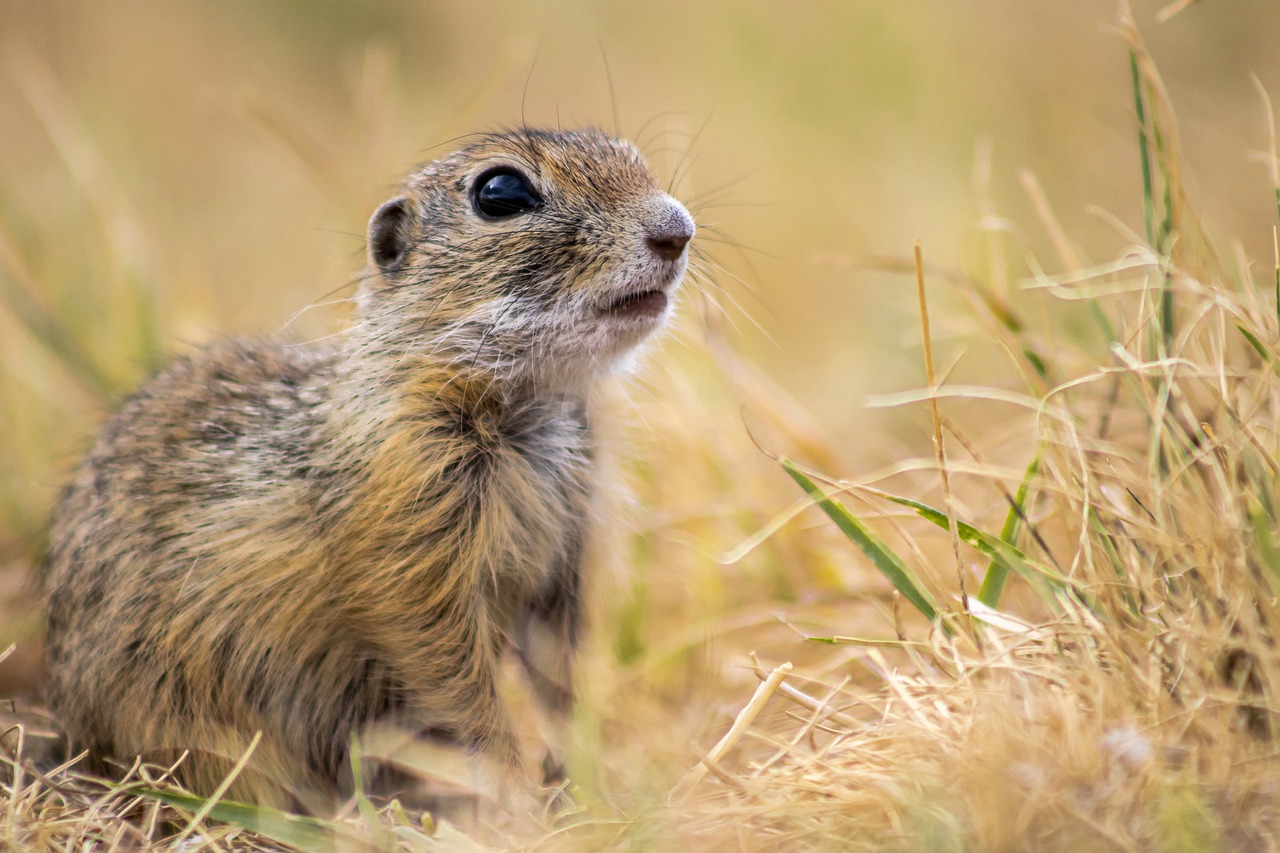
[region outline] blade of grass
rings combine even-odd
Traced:
[[[1126,19],[1124,33],[1129,45],[1135,104],[1139,127],[1140,154],[1143,170],[1144,207],[1147,242],[1161,259],[1159,299],[1159,321],[1154,331],[1158,355],[1169,354],[1175,339],[1175,297],[1170,266],[1182,260],[1184,242],[1181,238],[1179,208],[1181,198],[1176,121],[1167,92],[1132,20]],[[1157,214],[1154,201],[1153,154],[1162,180],[1163,214]],[[1145,82],[1149,99],[1142,98]]]
[[[950,479],[937,396],[938,383],[935,374],[926,296],[921,241],[916,239],[913,247],[926,376],[930,392],[929,407],[933,429],[933,440],[946,514],[951,521],[947,529],[953,532],[951,538],[962,607],[968,613],[968,595],[966,587],[965,570],[961,554],[959,537],[954,532],[957,528],[950,484]]]
[[[243,770],[262,739],[262,731],[257,731],[253,738],[235,765],[223,780],[210,798],[206,800],[177,838],[175,843],[180,844],[193,833],[202,822],[217,805]]]
[[[829,497],[792,462],[784,458],[782,464],[784,469],[837,526],[872,562],[875,566],[905,598],[931,622],[937,621],[939,615],[936,603],[907,564],[866,526],[854,516],[839,502]]]
[[[208,801],[196,796],[158,789],[144,787],[136,790],[140,795],[189,812],[197,813],[207,808],[206,817],[243,828],[276,841],[309,853],[328,853],[336,849],[338,840],[351,842],[364,841],[352,834],[344,832],[334,825],[314,818],[291,814],[267,808],[230,801],[220,801],[209,807]]]
[[[1026,471],[1014,498],[1014,502],[1006,516],[999,539],[1011,546],[1015,545],[1024,512],[1029,487],[1038,470],[1041,456],[1037,451]],[[998,560],[993,556],[989,564],[978,594],[979,601],[991,608],[997,608],[1009,571],[1009,566]]]
[[[956,524],[959,538],[989,558],[1007,574],[1011,571],[1024,577],[1036,587],[1046,601],[1052,601],[1056,591],[1066,586],[1068,581],[1053,570],[1036,562],[1015,546],[957,519]],[[912,509],[923,518],[943,529],[949,529],[949,520],[945,513],[924,503],[908,498],[886,494],[885,497],[894,502]]]
[[[1131,46],[1129,53],[1133,95],[1138,126],[1138,136],[1142,181],[1144,230],[1148,245],[1159,254],[1164,250],[1165,230],[1172,228],[1170,211],[1166,210],[1164,223],[1157,229],[1154,195],[1154,183],[1151,159],[1151,139],[1148,132],[1149,126],[1157,144],[1162,144],[1154,117],[1148,120],[1145,100],[1142,91],[1142,78],[1137,49]],[[1173,295],[1167,273],[1163,273],[1160,300],[1159,342],[1164,353],[1168,353],[1173,337]],[[1166,183],[1165,192],[1166,206],[1171,202],[1170,194],[1171,189]],[[1131,40],[1138,38],[1135,31],[1129,35]]]
[[[1173,193],[1174,179],[1171,173],[1171,156],[1167,150],[1159,122],[1153,112],[1151,122],[1152,134],[1163,184],[1163,213],[1157,233],[1157,241],[1153,246],[1162,257],[1168,252],[1172,253],[1173,239],[1176,230]],[[1160,302],[1160,328],[1164,353],[1170,352],[1175,333],[1174,300],[1171,275],[1167,264],[1162,264]]]
[[[738,742],[770,698],[794,667],[790,662],[784,662],[774,669],[758,687],[750,700],[742,709],[725,735],[715,744],[702,761],[683,776],[672,789],[671,799],[683,799]]]
[[[1260,356],[1266,361],[1271,361],[1271,356],[1266,347],[1257,336],[1240,324],[1236,324],[1236,327]]]
[[[1253,82],[1262,100],[1266,117],[1268,143],[1266,160],[1275,198],[1277,217],[1280,221],[1280,153],[1277,148],[1277,139],[1274,107],[1267,91],[1260,78],[1254,75]],[[1280,322],[1280,235],[1273,224],[1273,247],[1275,262],[1275,306],[1277,321]]]
[[[1130,47],[1129,54],[1133,93],[1137,120],[1143,195],[1144,225],[1147,241],[1152,247],[1156,246],[1155,237],[1153,187],[1145,106],[1142,90],[1140,69],[1136,50]]]
[[[1261,503],[1251,495],[1247,500],[1249,520],[1253,535],[1258,561],[1266,570],[1265,577],[1274,594],[1280,592],[1280,548],[1276,543],[1271,519],[1267,515]]]
[[[1264,362],[1269,363],[1272,367],[1273,372],[1280,377],[1280,362],[1276,361],[1264,343],[1252,332],[1240,324],[1235,324],[1238,330],[1256,352],[1260,355]],[[1277,287],[1280,288],[1280,266],[1277,266]]]
[[[391,847],[391,835],[379,819],[376,808],[366,793],[363,777],[362,754],[359,739],[353,737],[350,745],[349,758],[352,768],[354,787],[354,795],[359,813],[372,836],[376,847],[386,849]]]

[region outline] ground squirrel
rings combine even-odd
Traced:
[[[562,717],[570,707],[572,653],[579,634],[583,539],[593,497],[593,444],[588,402],[592,386],[665,322],[684,270],[695,223],[682,205],[660,189],[635,146],[595,131],[515,130],[477,136],[457,153],[424,167],[372,215],[368,232],[369,273],[357,296],[358,320],[336,344],[295,346],[274,342],[224,342],[177,362],[140,390],[107,425],[55,510],[45,569],[52,704],[75,744],[100,757],[170,759],[189,749],[183,780],[207,794],[260,730],[264,735],[234,793],[243,798],[305,807],[350,785],[350,737],[369,724],[389,720],[419,732],[444,733],[508,779],[528,777],[496,683],[500,657],[514,647],[542,706]]]

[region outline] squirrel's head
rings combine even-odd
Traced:
[[[361,294],[363,346],[389,350],[400,356],[451,359],[460,369],[475,368],[505,379],[573,387],[614,366],[668,318],[674,293],[687,266],[687,246],[696,229],[687,209],[660,188],[635,146],[593,130],[555,131],[521,129],[481,136],[458,152],[411,175],[402,194],[380,206],[369,223],[370,277]]]

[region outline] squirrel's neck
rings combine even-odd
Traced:
[[[540,430],[558,421],[571,433],[587,429],[590,386],[586,382],[566,388],[538,382],[536,376],[499,376],[493,372],[428,355],[375,355],[357,349],[344,354],[334,364],[326,429],[331,446],[335,440],[344,447],[368,450],[406,429],[439,431],[444,434],[456,429],[461,439],[472,435],[483,440],[517,439],[536,426]]]

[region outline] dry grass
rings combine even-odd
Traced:
[[[1003,360],[985,366],[984,386],[959,385],[943,366],[938,391],[906,391],[878,402],[915,412],[922,433],[936,425],[950,487],[944,496],[933,452],[839,480],[846,457],[807,423],[797,405],[728,349],[710,304],[694,298],[695,321],[655,361],[652,393],[633,393],[622,405],[643,461],[628,465],[639,505],[598,557],[618,570],[601,587],[574,739],[574,809],[517,827],[471,826],[465,832],[358,798],[333,822],[307,822],[190,798],[165,783],[163,768],[133,767],[110,783],[14,759],[0,802],[0,849],[325,849],[1161,850],[1273,850],[1280,835],[1280,692],[1280,260],[1253,265],[1205,235],[1183,189],[1176,122],[1154,67],[1131,32],[1145,167],[1143,218],[1115,226],[1126,246],[1109,261],[1091,265],[1059,226],[1034,178],[1023,179],[1046,246],[1053,247],[1015,297],[997,260],[980,280],[926,271],[932,319],[996,343]],[[786,480],[772,453],[795,459],[911,573],[942,615],[931,624],[867,566],[866,555]],[[9,756],[47,752],[49,722],[28,710],[2,741]],[[962,598],[948,516],[985,534],[986,550],[960,543]],[[77,370],[75,335],[51,340]],[[949,312],[938,305],[943,286],[962,297]],[[944,508],[924,518],[903,497]],[[993,233],[1004,225],[984,200],[983,217]],[[80,384],[114,382],[83,368]],[[145,314],[131,302],[128,323]]]
[[[1009,354],[1034,381],[1020,394],[951,389],[1015,421],[1035,438],[1038,469],[1016,514],[1033,573],[1066,575],[1069,585],[1041,593],[1037,607],[1001,613],[959,598],[932,631],[909,630],[895,643],[828,637],[839,649],[820,667],[788,676],[794,722],[754,729],[753,759],[725,769],[677,805],[682,831],[715,847],[754,849],[1271,850],[1280,834],[1279,753],[1276,746],[1280,556],[1276,544],[1280,427],[1275,280],[1256,280],[1247,266],[1227,270],[1195,230],[1178,181],[1172,113],[1153,70],[1135,38],[1135,62],[1147,118],[1143,141],[1151,153],[1146,236],[1109,265],[1073,270],[1070,252],[1060,259],[1069,271],[1032,282],[1048,300],[1087,300],[1110,344],[1100,364],[1049,336],[1018,335]],[[858,483],[835,482],[840,491],[858,492]],[[1005,331],[1020,326],[1007,312]]]

